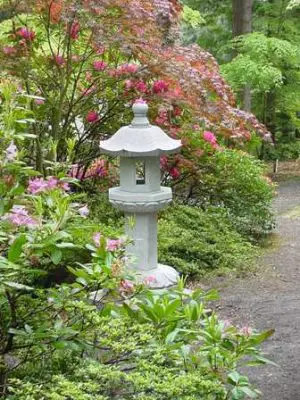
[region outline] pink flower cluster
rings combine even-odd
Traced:
[[[211,132],[209,131],[205,131],[203,134],[203,136],[204,140],[210,143],[212,147],[216,149],[219,148],[219,145],[218,145],[216,136]]]
[[[126,280],[122,280],[120,284],[120,291],[122,292],[126,292],[130,293],[134,291],[134,283],[132,281],[128,280],[124,279]]]
[[[116,251],[122,247],[124,243],[122,239],[107,239],[106,242],[106,250],[110,252],[112,252]],[[93,235],[93,240],[96,246],[98,247],[100,246],[101,236],[102,236],[101,233],[98,232]]]
[[[106,161],[102,159],[99,159],[95,161],[88,169],[86,173],[86,178],[97,177],[103,177],[107,176],[108,172],[107,166],[107,162]]]
[[[77,40],[79,36],[80,28],[81,28],[79,23],[78,21],[74,21],[71,26],[70,29],[70,36],[73,40]]]
[[[118,77],[122,75],[125,75],[134,74],[138,71],[139,67],[139,65],[135,64],[123,64],[118,67],[118,68],[110,70],[109,73],[110,76],[114,77]]]
[[[96,71],[104,71],[107,67],[107,63],[103,62],[105,61],[99,60],[97,60],[93,62],[93,66]]]
[[[155,120],[155,123],[160,126],[169,126],[169,120],[168,111],[165,109],[163,108],[159,110],[158,115]]]
[[[154,93],[158,94],[160,93],[164,93],[168,91],[169,87],[168,83],[163,80],[158,80],[154,82],[153,85],[152,89]]]
[[[54,60],[55,64],[56,64],[61,67],[65,65],[66,61],[64,57],[62,55],[56,54],[58,55],[54,56]]]
[[[24,206],[18,205],[14,205],[10,213],[6,214],[3,218],[3,219],[8,221],[17,226],[24,226],[31,227],[37,225],[37,221],[30,216]]]
[[[91,110],[90,110],[86,116],[86,121],[89,123],[95,123],[99,121],[100,119],[100,117],[97,111]]]
[[[148,88],[146,83],[145,82],[141,80],[137,81],[131,80],[126,80],[125,83],[125,87],[126,91],[134,89],[141,93],[145,93],[148,92]]]
[[[85,179],[100,177],[102,178],[107,176],[108,174],[107,162],[106,161],[102,159],[97,159],[84,173],[84,168],[79,166],[78,164],[74,164],[68,174],[69,176],[80,180]]]
[[[24,40],[29,41],[33,41],[36,35],[34,31],[32,31],[25,27],[21,27],[17,32],[17,35],[24,39]]]
[[[118,75],[129,74],[133,74],[137,72],[139,68],[140,67],[136,64],[132,64],[134,63],[130,64],[124,64],[120,65],[117,69],[117,73]]]
[[[172,178],[173,180],[178,179],[181,175],[179,168],[175,165],[169,164],[169,161],[167,156],[161,156],[160,161],[160,165],[163,170],[167,171]]]
[[[60,188],[66,191],[68,191],[70,188],[68,183],[60,181],[58,178],[54,177],[50,177],[46,180],[43,178],[35,178],[30,180],[27,189],[30,194],[37,194],[45,192],[56,188]]]

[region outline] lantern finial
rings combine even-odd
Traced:
[[[149,119],[148,121],[147,115],[148,111],[148,107],[147,103],[143,100],[142,99],[138,99],[133,105],[132,109],[134,114],[134,118],[132,121],[131,126],[136,127],[145,127],[150,126]]]

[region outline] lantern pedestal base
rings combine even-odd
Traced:
[[[151,270],[145,271],[138,271],[139,275],[138,279],[140,279],[147,282],[147,286],[153,289],[159,289],[171,287],[176,285],[179,278],[179,273],[172,267],[160,264],[158,264],[157,268]]]

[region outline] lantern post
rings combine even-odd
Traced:
[[[112,205],[125,213],[126,221],[126,233],[133,243],[127,246],[127,251],[130,256],[130,268],[135,270],[141,280],[147,279],[148,284],[154,288],[162,288],[172,286],[177,282],[179,276],[176,270],[169,266],[158,264],[157,245],[157,212],[166,207],[172,200],[172,188],[161,186],[160,155],[175,153],[181,148],[181,141],[172,139],[157,126],[152,126],[147,118],[148,106],[144,101],[139,100],[133,106],[134,117],[131,125],[123,127],[109,139],[100,142],[100,148],[103,153],[120,157],[120,186],[109,189],[109,199]]]

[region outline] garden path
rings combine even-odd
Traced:
[[[217,307],[221,315],[241,325],[249,325],[261,330],[275,327],[275,334],[264,344],[263,349],[268,355],[268,357],[278,364],[278,368],[270,365],[254,368],[247,372],[252,382],[256,384],[262,391],[264,400],[300,400],[300,179],[293,179],[280,184],[277,190],[278,194],[274,202],[274,208],[277,216],[276,239],[277,244],[264,255],[260,257],[258,271],[254,276],[247,278],[225,278],[211,282],[209,286],[219,287],[221,299]]]

